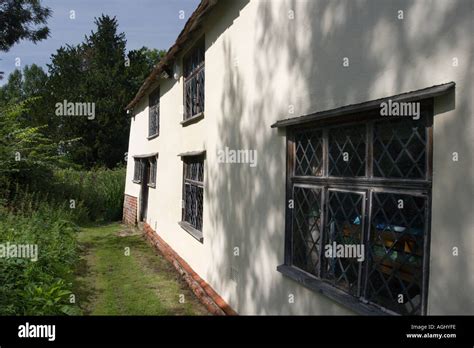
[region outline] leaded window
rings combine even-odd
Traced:
[[[134,174],[133,181],[137,183],[141,182],[141,181],[143,177],[143,170],[144,170],[142,161],[139,159],[134,159]]]
[[[295,138],[296,148],[295,152],[296,154],[295,171],[296,175],[307,175],[322,176],[322,150],[323,146],[321,130],[307,132],[303,131],[296,133]]]
[[[386,122],[377,122],[374,124],[373,137],[374,141],[373,146],[374,155],[373,160],[374,176],[379,177],[417,179],[424,179],[426,172],[426,148],[427,136],[424,122],[407,119],[402,122],[398,121]]]
[[[288,162],[287,195],[290,200],[287,209],[285,260],[285,273],[297,280],[309,277],[305,284],[363,313],[383,313],[415,315],[426,314],[429,249],[431,189],[432,175],[432,101],[421,102],[421,116],[417,120],[405,117],[382,117],[373,112],[349,115],[349,121],[334,121],[323,123],[311,123],[307,126],[299,125],[287,128]]]
[[[192,232],[196,237],[196,233],[202,232],[203,216],[204,170],[204,157],[202,154],[197,156],[189,156],[183,157],[184,172],[183,183],[183,196],[182,217],[183,227]]]
[[[324,245],[359,245],[362,243],[363,233],[363,224],[362,217],[365,197],[363,193],[330,189],[329,188],[327,200],[327,216],[324,240]],[[358,294],[358,282],[361,270],[361,264],[357,258],[335,257],[328,258],[323,258],[324,266],[321,277],[327,280],[336,287],[340,288],[352,294]]]
[[[205,73],[204,67],[205,59],[205,50],[204,39],[200,39],[196,44],[183,59],[184,73],[184,121],[198,116],[204,112],[204,95]]]
[[[366,299],[381,304],[385,307],[403,314],[419,314],[421,310],[421,290],[423,274],[423,253],[425,240],[424,236],[426,228],[427,197],[422,195],[418,196],[402,194],[395,192],[377,192],[373,194],[372,217],[369,235],[370,239],[369,257],[368,262],[367,286]],[[403,209],[398,207],[403,201]]]
[[[156,185],[156,177],[157,165],[157,161],[155,156],[154,156],[147,159],[149,163],[148,166],[148,186],[155,187]]]
[[[355,126],[339,127],[334,127],[329,129],[328,142],[328,176],[353,177],[365,176],[366,152],[366,125],[353,125]]]
[[[148,134],[150,138],[151,137],[159,135],[159,131],[160,103],[160,90],[161,89],[157,88],[149,94],[149,130]]]
[[[293,254],[294,255],[293,264],[306,271],[313,274],[318,275],[318,267],[320,256],[321,220],[321,188],[294,185],[293,191],[295,202],[293,218],[292,240]]]
[[[133,182],[138,183],[143,183],[151,187],[155,187],[156,185],[157,158],[157,155],[140,155],[134,158],[134,171]]]

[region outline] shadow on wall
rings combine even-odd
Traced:
[[[283,262],[285,197],[285,140],[284,135],[269,127],[275,120],[414,90],[453,80],[469,77],[469,64],[460,64],[455,72],[444,73],[450,69],[452,56],[456,53],[465,63],[473,60],[468,28],[471,17],[468,1],[447,2],[441,1],[302,1],[262,1],[248,6],[257,6],[256,37],[250,37],[258,51],[252,52],[253,74],[243,74],[233,63],[236,49],[227,37],[223,38],[225,65],[220,110],[223,117],[218,126],[221,146],[236,149],[257,149],[259,163],[254,169],[247,165],[225,164],[209,167],[206,193],[214,236],[213,270],[206,276],[211,284],[222,284],[224,288],[236,288],[231,303],[242,313],[270,314],[291,313],[337,314],[346,312],[337,304],[311,293],[276,272],[276,267]],[[466,221],[471,205],[472,185],[466,187],[461,180],[444,180],[445,189],[460,197],[455,203],[460,209],[459,214],[465,219],[442,213],[443,225],[437,227],[437,234],[444,231],[454,234],[458,231],[456,242],[466,246],[461,230],[467,231]],[[470,121],[469,94],[465,90],[457,98],[458,113],[444,124],[444,132],[457,141],[457,146],[468,154],[471,148],[471,127],[464,127]],[[446,275],[446,280],[433,282],[431,292],[435,294],[454,285],[448,283],[466,276],[471,269],[468,258],[460,258],[455,273],[448,262],[445,269],[436,269]],[[439,176],[452,175],[447,161],[437,166]],[[239,271],[236,285],[230,278],[231,266]],[[436,205],[438,211],[450,212],[447,201]],[[247,6],[248,0],[233,3],[237,12]],[[466,166],[463,177],[473,178],[472,166]],[[288,304],[288,293],[295,294],[295,304]],[[235,246],[240,247],[240,257],[232,256]],[[404,10],[404,21],[397,18],[398,10]],[[288,115],[289,105],[294,105],[295,115]],[[344,56],[349,58],[349,67],[342,66]],[[295,19],[289,19],[289,10],[294,10]],[[256,95],[249,95],[248,90],[252,85]],[[472,299],[465,297],[457,301],[467,303]],[[225,30],[231,23],[220,23]],[[437,250],[432,250],[432,259],[436,257]],[[291,76],[287,82],[281,76]],[[321,298],[319,302],[314,301],[314,297]]]

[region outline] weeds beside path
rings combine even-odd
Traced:
[[[172,266],[143,239],[137,230],[117,223],[107,225],[83,228],[77,237],[81,251],[81,258],[77,268],[75,286],[76,301],[85,315],[209,315],[205,308],[197,299]]]

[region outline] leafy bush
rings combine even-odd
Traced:
[[[27,186],[34,190],[38,190],[48,183],[52,175],[54,169],[71,165],[65,156],[61,156],[58,152],[58,144],[55,143],[44,134],[45,126],[39,127],[35,127],[25,124],[24,120],[28,118],[28,105],[38,99],[32,98],[23,102],[5,106],[0,106],[0,197],[7,198],[12,198],[12,188],[18,184],[23,187]]]
[[[0,244],[7,245],[7,243],[18,245],[27,244],[38,246],[38,256],[36,261],[24,258],[8,258],[4,255],[0,259],[0,315],[41,315],[80,314],[79,310],[70,300],[74,266],[78,259],[75,235],[78,229],[77,225],[71,222],[73,213],[66,204],[58,205],[53,205],[37,199],[32,195],[24,195],[23,198],[29,200],[21,209],[17,207],[15,211],[1,207],[0,212]]]

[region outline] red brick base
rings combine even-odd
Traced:
[[[137,221],[137,197],[134,197],[126,194],[124,195],[123,216],[123,223],[133,225],[135,225]]]
[[[166,259],[176,268],[198,298],[211,313],[215,315],[236,315],[238,314],[213,290],[211,286],[204,281],[189,265],[186,261],[181,258],[146,222],[143,226],[145,239],[163,254]]]

